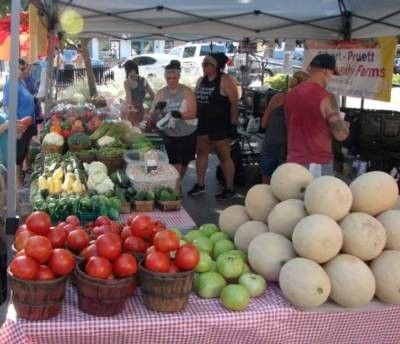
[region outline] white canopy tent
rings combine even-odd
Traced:
[[[257,39],[291,38],[298,39],[340,39],[345,37],[360,38],[400,34],[400,0],[307,0],[303,1],[293,0],[212,0],[190,1],[168,0],[139,0],[135,1],[117,0],[58,0],[60,13],[69,8],[78,12],[84,18],[84,28],[81,35],[88,37],[103,35],[128,39],[145,37],[157,39],[161,37],[173,39],[188,40],[215,38],[230,40],[239,40],[244,38]]]
[[[222,40],[239,40],[246,38],[251,40],[284,38],[303,39],[334,39],[376,37],[390,35],[400,35],[400,0],[226,0],[200,0],[195,1],[169,0],[137,0],[133,1],[123,0],[31,0],[43,14],[49,15],[47,10],[58,6],[58,15],[69,9],[77,11],[83,18],[84,27],[80,35],[84,37],[108,36],[124,39],[141,38],[191,40],[209,39]],[[17,97],[18,35],[20,0],[12,0],[12,50],[10,94],[10,124],[8,142],[9,147],[14,146],[16,141],[15,126]],[[8,176],[7,215],[9,226],[15,228],[16,202],[15,179],[15,168],[9,168]],[[8,156],[8,166],[15,166],[15,151]],[[7,232],[14,232],[12,228]]]

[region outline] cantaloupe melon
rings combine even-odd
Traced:
[[[390,209],[395,205],[398,197],[398,187],[396,182],[393,177],[386,173],[381,171],[373,171],[361,175],[354,180],[350,185],[353,196],[352,212],[364,212],[373,216]]]
[[[382,224],[386,231],[387,238],[385,246],[385,249],[390,250],[400,250],[400,210],[388,210],[378,216],[377,220]]]
[[[266,223],[267,223],[268,215],[275,205],[279,202],[273,194],[269,185],[263,184],[255,185],[249,189],[246,195],[245,202],[245,207],[247,212],[252,220],[260,221]]]
[[[250,218],[246,211],[245,207],[240,205],[233,205],[226,208],[220,213],[219,218],[219,227],[222,231],[226,233],[232,238],[234,238],[235,233],[239,226],[246,222],[250,220]]]
[[[352,203],[352,195],[350,190],[346,183],[335,177],[329,176],[323,176],[318,178],[317,178],[307,187],[304,199],[306,209],[309,214],[319,214],[326,215],[337,221],[344,217],[350,210]]]
[[[258,221],[248,221],[240,226],[237,230],[234,237],[234,243],[237,248],[246,252],[248,251],[248,247],[251,241],[258,235],[267,232],[268,228],[266,224],[262,222]]]
[[[346,254],[339,254],[323,266],[327,273],[331,282],[331,289],[330,298],[337,303],[345,307],[361,307],[367,305],[373,298],[375,291],[375,279],[373,274],[369,267],[360,259],[354,256]]]
[[[398,197],[396,202],[392,208],[394,210],[400,210],[400,196]]]
[[[311,260],[303,258],[294,258],[287,262],[280,271],[279,280],[280,287],[285,297],[293,304],[301,308],[307,308],[316,307],[324,303],[327,299],[331,291],[331,284],[328,276],[324,269],[318,264]]]
[[[379,255],[385,247],[386,239],[386,231],[380,222],[370,215],[359,212],[347,214],[340,222],[340,226],[343,231],[343,244],[342,251],[355,256],[365,261],[373,259]]]
[[[307,215],[304,205],[303,201],[296,199],[289,199],[279,203],[273,208],[268,217],[268,227],[270,231],[279,234],[286,236],[289,239],[291,239],[294,228],[299,221]]]
[[[277,198],[282,201],[289,199],[298,199],[302,200],[304,197],[304,193],[308,184],[310,184],[313,179],[312,174],[304,166],[294,163],[286,163],[279,166],[273,173],[271,177],[271,187],[272,191]]]
[[[278,281],[280,270],[285,263],[296,256],[292,243],[284,236],[274,233],[266,232],[255,237],[250,243],[248,249],[248,260],[251,267],[255,272],[261,275],[266,279],[270,281]]]
[[[395,250],[386,250],[381,253],[377,258],[372,261],[370,267],[375,277],[376,283],[376,290],[375,294],[381,301],[392,304],[400,304],[400,252]]]
[[[292,239],[293,245],[295,250],[299,256],[310,259],[318,263],[322,263],[326,262],[338,254],[343,244],[343,237],[342,230],[336,222],[328,216],[316,214],[305,217],[299,221],[293,232]]]

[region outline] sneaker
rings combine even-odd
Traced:
[[[188,195],[193,196],[199,195],[200,194],[205,193],[205,187],[204,185],[202,186],[197,183],[196,183],[191,190],[188,191]]]
[[[233,190],[227,189],[223,189],[223,191],[215,196],[217,199],[222,200],[228,200],[233,198],[237,195],[236,194]]]

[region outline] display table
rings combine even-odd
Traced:
[[[400,343],[400,328],[398,324],[400,316],[400,307],[389,306],[376,303],[376,307],[368,307],[354,311],[324,311],[320,309],[312,311],[303,311],[297,310],[283,299],[278,288],[274,285],[270,285],[266,294],[258,298],[253,298],[246,311],[234,312],[224,310],[218,299],[204,300],[192,294],[186,310],[178,313],[158,313],[146,309],[142,302],[140,291],[136,292],[135,296],[129,299],[122,314],[111,317],[96,317],[85,314],[78,309],[76,291],[69,285],[61,314],[47,321],[31,322],[16,317],[13,305],[9,306],[6,322],[0,329],[0,344],[40,344],[53,343],[74,344],[171,343],[203,343],[207,344],[218,343],[260,343],[264,344],[269,343],[319,343],[323,344],[338,343],[380,343]]]
[[[154,208],[154,211],[148,212],[142,212],[139,214],[144,214],[150,216],[154,220],[158,220],[164,223],[167,228],[177,228],[183,231],[187,231],[196,227],[196,224],[187,212],[183,207],[178,211],[164,212]],[[126,223],[129,216],[135,215],[139,213],[134,212],[130,214],[120,214],[120,223]]]

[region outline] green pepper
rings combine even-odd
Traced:
[[[110,218],[114,220],[118,220],[119,218],[119,210],[118,210],[114,208],[109,208],[107,214]]]
[[[79,207],[80,211],[87,213],[87,212],[91,212],[93,211],[92,200],[88,197],[84,197],[79,200]]]

